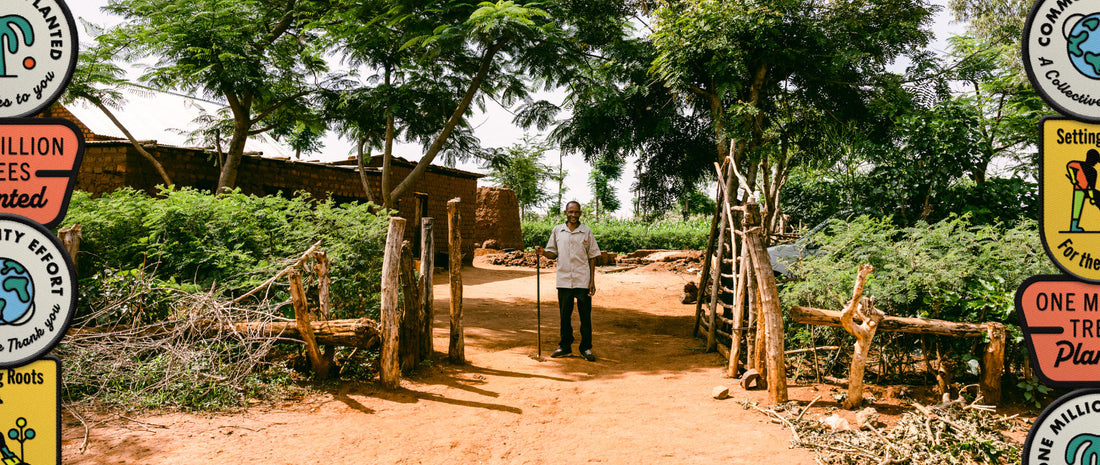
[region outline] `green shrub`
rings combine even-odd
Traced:
[[[73,196],[66,224],[81,224],[83,233],[78,272],[80,295],[75,327],[102,327],[91,337],[67,337],[55,350],[66,362],[64,401],[94,403],[115,408],[162,408],[192,410],[218,410],[243,406],[247,399],[272,398],[294,389],[290,370],[275,359],[288,356],[273,339],[256,339],[240,333],[214,334],[194,329],[240,321],[273,321],[277,315],[292,317],[285,278],[264,292],[267,302],[246,301],[230,307],[223,302],[257,286],[288,265],[319,239],[330,260],[332,318],[377,317],[381,267],[387,220],[386,212],[375,213],[375,206],[317,201],[302,193],[289,198],[250,196],[235,192],[214,196],[189,189],[160,192],[157,198],[127,188],[95,199],[80,191]],[[312,272],[302,273],[306,286],[317,285]],[[113,331],[116,325],[134,330]],[[315,288],[306,293],[315,297]]]
[[[932,318],[958,322],[979,323],[993,321],[1005,323],[1010,343],[1006,355],[1006,364],[1022,365],[1027,357],[1014,309],[1014,297],[1017,287],[1029,276],[1055,272],[1040,243],[1037,222],[1025,219],[1011,228],[998,225],[973,225],[968,215],[950,218],[931,225],[922,223],[910,228],[896,227],[889,219],[858,217],[846,222],[835,222],[814,240],[821,245],[819,254],[810,256],[792,266],[792,272],[803,279],[782,286],[781,300],[785,306],[798,305],[839,310],[850,298],[857,267],[864,263],[873,265],[876,269],[867,282],[864,295],[876,297],[876,306],[891,316]],[[975,339],[939,338],[933,342],[961,367],[973,357]],[[879,346],[903,360],[921,344],[914,337],[889,333],[882,336]],[[806,335],[796,328],[787,333],[807,344]],[[828,337],[826,331],[818,331],[819,337]]]
[[[80,314],[90,314],[89,306],[102,305],[106,298],[126,287],[125,277],[145,274],[163,288],[189,287],[215,291],[228,298],[259,285],[320,239],[331,262],[331,296],[336,317],[357,317],[377,314],[382,255],[387,215],[374,213],[375,206],[363,204],[336,205],[332,200],[316,201],[303,192],[289,198],[275,196],[259,197],[233,192],[216,196],[185,188],[173,191],[163,190],[157,199],[131,189],[122,189],[95,199],[82,192],[74,194],[65,224],[82,224],[83,232],[78,271],[82,292]],[[164,306],[162,296],[145,296],[140,306]],[[166,317],[166,309],[160,308],[154,314]]]
[[[601,250],[610,252],[627,253],[642,249],[700,250],[705,248],[709,233],[711,220],[709,216],[696,216],[687,221],[672,219],[649,222],[614,219],[614,218],[585,223],[592,229]],[[530,247],[545,244],[553,227],[562,222],[561,218],[545,217],[536,220],[524,221],[521,226],[525,246]]]

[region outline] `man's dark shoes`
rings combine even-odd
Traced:
[[[586,350],[581,353],[581,354],[584,359],[590,362],[592,362],[596,360],[596,358],[592,352],[591,350]]]
[[[549,356],[552,358],[558,358],[566,356],[572,354],[571,350],[566,349],[558,348]]]

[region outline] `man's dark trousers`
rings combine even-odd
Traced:
[[[592,300],[588,288],[558,288],[558,297],[561,326],[561,341],[558,348],[569,351],[574,340],[571,318],[574,306],[574,298],[576,300],[580,323],[581,342],[578,348],[581,353],[592,348],[591,304]]]

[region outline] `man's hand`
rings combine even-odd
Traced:
[[[544,252],[543,248],[540,246],[535,246],[535,254],[538,256],[543,256],[543,252]]]
[[[595,280],[590,281],[588,296],[594,296],[596,293],[596,287],[594,281]]]

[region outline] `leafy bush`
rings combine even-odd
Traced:
[[[627,253],[642,249],[700,250],[705,248],[709,233],[711,217],[707,216],[697,216],[686,221],[675,219],[662,220],[654,222],[631,221],[611,218],[592,222],[584,222],[592,229],[601,250],[619,253]],[[522,222],[522,232],[524,244],[529,247],[545,244],[553,227],[563,222],[559,217],[545,217],[540,219]]]
[[[1036,221],[1025,220],[1010,228],[998,225],[973,225],[969,215],[953,217],[931,225],[922,223],[912,227],[897,227],[888,218],[878,219],[862,216],[846,222],[834,222],[815,239],[821,245],[820,254],[806,258],[792,267],[793,272],[804,279],[784,285],[780,299],[784,304],[839,309],[849,299],[856,268],[863,263],[874,265],[876,271],[868,278],[864,296],[876,296],[876,306],[890,316],[921,317],[973,323],[996,321],[1005,324],[1010,342],[1005,362],[1023,365],[1026,355],[1014,311],[1014,297],[1017,287],[1029,276],[1055,272],[1040,243]],[[971,355],[973,341],[947,338],[939,341],[941,349],[946,349],[957,362],[965,362]],[[912,352],[916,345],[909,341],[892,345],[892,350]]]
[[[330,261],[332,318],[377,317],[381,266],[387,222],[386,212],[374,213],[374,206],[317,201],[302,193],[289,198],[248,196],[236,191],[215,196],[188,189],[160,192],[158,198],[125,188],[96,199],[83,192],[74,193],[66,224],[82,224],[83,238],[79,258],[80,298],[74,328],[100,327],[93,331],[71,333],[55,350],[67,361],[64,400],[124,408],[176,408],[188,410],[217,410],[242,406],[249,398],[274,398],[294,389],[289,369],[268,355],[287,354],[274,339],[256,339],[245,333],[208,331],[236,321],[271,321],[291,315],[285,278],[262,298],[229,306],[227,299],[251,289],[282,269],[320,239]],[[306,278],[306,286],[317,284]]]
[[[336,205],[332,200],[317,201],[302,192],[290,198],[252,196],[234,192],[215,196],[187,188],[173,191],[163,190],[156,199],[133,189],[122,189],[95,199],[82,192],[74,193],[65,224],[82,224],[83,236],[78,264],[82,293],[80,314],[89,314],[90,307],[102,302],[119,286],[126,286],[126,277],[147,273],[163,288],[178,289],[184,287],[214,290],[228,296],[246,291],[261,283],[284,266],[283,261],[297,257],[319,239],[331,262],[331,296],[337,317],[365,316],[377,312],[386,216],[372,212],[376,207],[365,204]],[[162,296],[147,296],[139,307],[159,307],[153,314],[163,317],[167,311]]]

